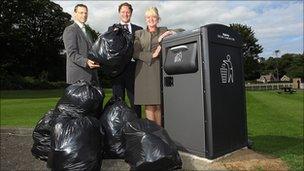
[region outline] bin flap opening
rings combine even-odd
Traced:
[[[193,42],[195,43],[191,43],[174,46],[167,49],[165,58],[164,67],[164,71],[169,75],[192,73],[193,73],[197,72],[198,68],[197,53],[197,42]]]

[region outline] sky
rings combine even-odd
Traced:
[[[165,26],[169,28],[182,28],[186,30],[192,30],[208,24],[215,23],[227,25],[235,23],[245,24],[253,29],[259,44],[264,48],[263,53],[258,55],[267,59],[270,56],[275,57],[274,50],[280,50],[279,56],[288,53],[303,53],[303,35],[304,29],[303,12],[304,0],[296,1],[239,1],[168,1],[166,0],[156,1],[77,1],[65,0],[67,1],[53,1],[62,7],[63,11],[73,15],[74,6],[79,3],[86,4],[89,10],[89,15],[87,23],[95,30],[101,33],[105,32],[109,26],[119,22],[118,9],[120,3],[127,2],[133,5],[133,12],[131,22],[146,28],[144,17],[145,10],[149,7],[154,6],[158,8],[161,19],[159,26]]]

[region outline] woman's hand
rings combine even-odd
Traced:
[[[152,58],[157,58],[158,57],[161,50],[161,46],[159,45],[158,45],[156,50],[155,51],[152,55]]]
[[[161,42],[163,38],[168,36],[171,35],[175,34],[177,32],[171,31],[167,31],[164,33],[160,36],[159,35],[158,42]]]

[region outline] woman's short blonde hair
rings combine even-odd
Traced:
[[[159,12],[158,14],[158,9],[155,7],[150,7],[146,10],[145,15],[146,16],[157,16],[158,19],[160,19]]]

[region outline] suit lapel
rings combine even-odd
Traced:
[[[87,36],[86,36],[83,34],[89,42],[91,45],[93,40],[92,37],[90,30],[87,29],[87,25],[86,28]]]
[[[77,31],[79,35],[83,37],[89,45],[90,47],[92,45],[92,41],[90,40],[89,39],[81,29],[78,25],[79,24],[74,23],[74,27],[75,26]]]
[[[136,31],[140,29],[141,28],[133,24],[131,24],[132,34],[136,33],[134,32]]]
[[[135,31],[135,27],[131,22],[131,31],[134,36],[136,29]]]
[[[131,32],[133,40],[135,39],[135,30],[136,32],[135,27],[131,22],[131,28],[132,34]]]

